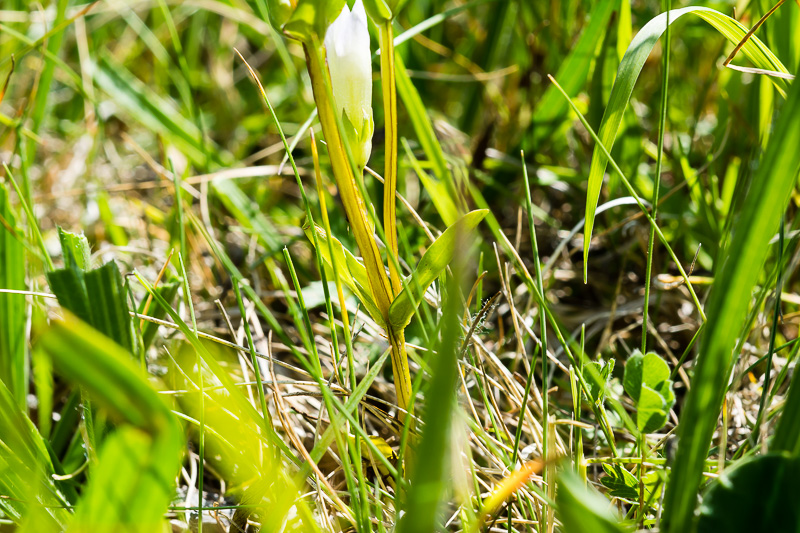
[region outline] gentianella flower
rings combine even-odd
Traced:
[[[351,11],[346,4],[338,17],[328,28],[324,41],[336,110],[341,113],[345,130],[355,161],[359,168],[363,168],[370,157],[374,127],[372,108],[372,76],[370,42],[365,9],[361,0],[357,0]]]

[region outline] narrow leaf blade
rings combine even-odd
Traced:
[[[459,235],[472,231],[487,214],[488,210],[475,210],[465,215],[449,228],[430,246],[421,259],[414,272],[405,281],[403,290],[394,300],[389,310],[389,319],[393,327],[402,330],[408,325],[425,291],[430,285],[444,270],[452,260],[456,251],[455,247],[459,239]]]
[[[684,15],[692,13],[706,21],[731,42],[737,45],[747,33],[747,28],[737,21],[713,9],[702,7],[688,7],[660,14],[648,22],[634,38],[620,64],[615,81],[598,134],[604,146],[610,151],[613,146],[636,82],[649,55],[656,43],[667,27],[667,21],[671,24]],[[594,220],[604,176],[608,162],[601,148],[597,145],[594,150],[587,187],[586,220],[584,238],[584,279],[586,274],[589,246],[593,229]],[[741,49],[742,53],[759,68],[788,74],[787,69],[769,49],[756,37],[752,36]],[[786,80],[779,78],[771,78],[778,90],[784,92],[787,86]]]

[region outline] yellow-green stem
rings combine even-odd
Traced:
[[[398,405],[410,414],[412,413],[411,404],[412,386],[405,343],[404,331],[392,331],[389,325],[388,333],[392,348],[392,366]],[[406,414],[401,411],[398,418],[402,421],[404,421]]]
[[[398,156],[397,103],[394,56],[393,33],[391,21],[386,21],[380,27],[381,45],[381,77],[384,107],[385,123],[385,156],[383,220],[388,253],[398,256],[396,217],[397,162]],[[388,262],[392,287],[395,295],[399,294],[402,289],[401,280],[394,261],[390,258]]]
[[[384,265],[374,238],[364,200],[359,191],[343,140],[338,128],[330,91],[328,74],[324,59],[324,49],[317,43],[304,43],[306,58],[314,96],[322,129],[326,140],[334,176],[346,214],[364,262],[373,298],[384,319],[392,349],[392,361],[398,405],[404,410],[408,410],[412,387],[406,352],[404,335],[402,331],[394,331],[388,318],[393,295],[391,284],[385,273]],[[397,235],[395,227],[392,223],[393,234]],[[405,415],[401,412],[400,419],[404,419]]]
[[[328,150],[334,175],[346,214],[366,267],[371,291],[379,310],[386,316],[392,300],[391,288],[385,275],[383,262],[369,224],[369,215],[362,197],[358,190],[354,175],[345,150],[342,137],[337,127],[334,109],[326,89],[327,68],[324,62],[324,49],[320,46],[311,46],[307,44],[305,48],[313,92],[324,136],[327,142]]]
[[[350,335],[349,317],[344,296],[342,282],[339,276],[338,267],[335,261],[332,261],[332,266],[339,304],[341,309],[341,316],[347,351],[350,385],[351,389],[356,386],[354,378],[352,344]],[[332,234],[326,204],[319,161],[319,156],[316,144],[316,140],[312,128],[311,133],[311,147],[316,179],[316,186],[322,218],[324,228],[326,232],[330,257],[334,257],[332,242],[331,238]]]

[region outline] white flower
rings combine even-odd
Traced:
[[[362,169],[370,157],[374,127],[372,109],[372,76],[370,42],[365,9],[361,0],[357,0],[351,12],[346,3],[341,13],[328,29],[324,41],[336,109],[341,112],[349,143],[357,164]]]

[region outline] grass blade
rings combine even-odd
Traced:
[[[432,122],[417,90],[410,78],[400,55],[397,55],[395,64],[397,91],[404,104],[420,144],[428,159],[432,163],[435,178],[417,168],[418,164],[404,141],[404,145],[407,153],[411,158],[414,166],[445,224],[450,225],[456,222],[458,214],[457,206],[458,198],[454,184],[440,143],[436,136]],[[443,196],[442,190],[447,191]]]
[[[219,199],[236,219],[240,223],[245,227],[254,231],[266,246],[268,253],[277,253],[281,249],[283,238],[274,226],[260,210],[258,205],[250,198],[242,190],[234,181],[225,179],[212,180],[212,188]]]
[[[4,293],[0,297],[0,381],[4,382],[14,397],[19,408],[26,409],[28,363],[26,359],[26,338],[25,334],[26,314],[25,295]],[[10,204],[7,187],[0,183],[0,288],[15,290],[26,290],[24,247],[16,230],[16,220]]]
[[[588,77],[597,49],[608,29],[608,23],[619,1],[614,0],[602,0],[594,8],[590,16],[589,24],[583,32],[574,47],[559,68],[556,78],[570,97],[575,97],[583,87]],[[536,135],[538,143],[552,132],[555,123],[566,115],[569,107],[555,86],[551,84],[537,105],[534,115],[534,123],[538,126]]]
[[[694,14],[707,22],[734,44],[738,44],[747,33],[747,29],[739,22],[713,9],[702,7],[688,7],[661,14],[650,20],[634,38],[620,64],[612,92],[598,134],[603,145],[611,151],[635,85],[650,53],[667,26],[686,14]],[[584,282],[587,275],[589,244],[591,240],[595,214],[608,161],[600,148],[596,146],[593,154],[587,189],[586,218],[584,238]],[[759,68],[788,74],[787,70],[772,52],[756,37],[752,37],[741,49],[742,53]],[[771,78],[778,90],[785,94],[787,80],[779,78]]]
[[[210,141],[203,142],[200,130],[189,120],[184,117],[168,102],[156,94],[133,75],[124,66],[114,63],[110,57],[103,56],[98,63],[92,65],[93,81],[134,118],[150,130],[160,133],[172,141],[195,163],[201,166],[206,163],[206,152],[210,155],[215,163],[221,164],[229,158],[226,154],[220,154],[219,148]]]
[[[558,511],[558,516],[564,526],[564,531],[576,533],[621,533],[625,530],[618,523],[618,519],[611,512],[607,501],[597,492],[586,487],[582,481],[572,471],[566,470],[559,476],[559,488],[557,497]]]
[[[0,382],[0,491],[4,497],[0,499],[0,511],[8,518],[18,523],[36,511],[39,523],[45,526],[41,531],[62,529],[68,520],[70,513],[63,507],[66,502],[54,485],[52,476],[55,472],[43,439],[27,415],[18,407],[16,399],[4,384]],[[34,501],[47,507],[39,507]]]
[[[324,229],[316,225],[314,226],[317,235],[315,240],[310,226],[306,225],[303,229],[313,246],[317,240],[320,244],[319,251],[326,266],[329,274],[333,274],[334,264],[339,275],[339,280],[345,284],[358,298],[365,307],[370,315],[379,325],[384,326],[384,320],[373,299],[370,292],[366,268],[350,251],[346,249],[338,239],[331,237],[330,242]],[[334,256],[331,257],[331,250]]]
[[[398,526],[399,533],[437,530],[439,507],[448,484],[446,472],[450,448],[449,434],[454,412],[456,408],[454,390],[458,378],[457,361],[457,346],[460,335],[458,286],[459,274],[463,269],[456,264],[447,295],[447,302],[443,317],[444,325],[438,352],[432,363],[432,379],[426,395],[425,412],[423,416],[425,426],[419,447],[415,454],[417,463],[413,466],[412,482],[405,513]],[[462,247],[464,234],[459,232]],[[455,263],[463,261],[463,257],[458,257]]]
[[[738,331],[746,317],[752,291],[760,275],[772,236],[776,233],[791,192],[794,188],[800,163],[800,123],[796,119],[800,111],[800,83],[793,83],[783,107],[773,135],[743,203],[741,212],[732,229],[732,240],[719,263],[721,267],[714,280],[707,308],[707,318],[691,387],[684,405],[678,430],[680,444],[667,488],[665,503],[665,526],[668,531],[689,531],[692,523],[698,487],[726,388],[736,340],[731,332]]]
[[[84,531],[107,527],[126,527],[126,531],[153,531],[161,527],[168,506],[173,497],[175,479],[179,469],[184,444],[181,428],[167,406],[152,388],[128,351],[72,315],[64,321],[53,322],[38,344],[52,358],[56,368],[63,376],[81,385],[99,405],[110,411],[114,417],[124,425],[104,441],[100,457],[68,531]]]

